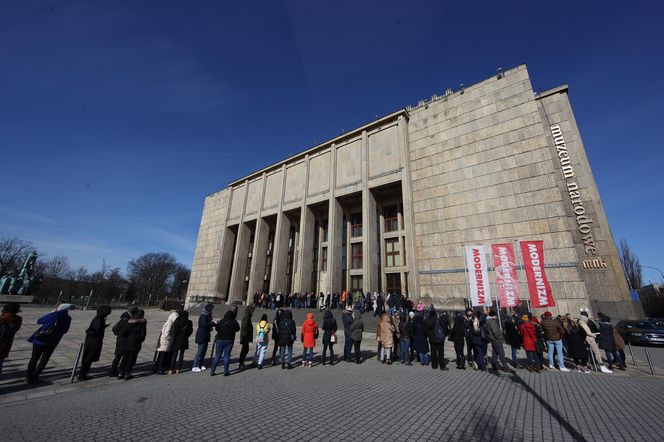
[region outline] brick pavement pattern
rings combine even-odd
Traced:
[[[383,365],[372,358],[359,365],[340,362],[333,366],[316,364],[313,368],[297,367],[291,371],[269,366],[262,370],[233,371],[230,377],[209,376],[209,371],[165,376],[148,376],[150,367],[143,367],[143,376],[128,382],[100,376],[106,367],[99,371],[95,380],[71,385],[60,378],[72,367],[66,355],[76,344],[75,334],[84,330],[92,316],[92,312],[73,312],[72,334],[45,377],[49,382],[37,388],[21,389],[20,376],[27,362],[10,355],[10,368],[0,383],[0,420],[4,440],[132,440],[195,439],[207,440],[259,438],[277,440],[640,440],[659,438],[664,384],[662,377],[629,372],[613,375],[548,372],[535,375],[522,370],[513,375],[451,369],[445,372],[421,366]],[[149,339],[154,342],[167,312],[149,311]],[[23,338],[34,330],[29,316],[39,316],[44,313],[24,308]],[[106,340],[101,366],[111,363],[113,340]],[[369,356],[375,354],[375,341],[366,333],[363,348]],[[147,343],[139,361],[150,363],[154,346]],[[236,360],[240,345],[236,343],[232,354]],[[189,350],[188,359],[193,358],[193,350]],[[448,346],[446,356],[452,355]]]

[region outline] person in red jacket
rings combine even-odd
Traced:
[[[319,334],[317,325],[313,318],[314,318],[313,313],[308,313],[307,318],[302,325],[301,330],[301,339],[304,348],[302,365],[305,366],[312,367],[313,361],[313,350],[315,346],[315,341]]]
[[[11,349],[15,334],[20,329],[22,322],[22,317],[17,314],[20,312],[20,305],[17,303],[7,303],[4,307],[0,316],[0,375],[2,372],[2,368],[4,361],[8,356]]]
[[[528,371],[534,371],[538,373],[540,372],[539,365],[536,354],[537,349],[536,346],[537,337],[535,328],[528,315],[524,314],[522,317],[522,323],[519,327],[519,331],[522,338],[522,346],[526,352],[527,356],[527,367]]]

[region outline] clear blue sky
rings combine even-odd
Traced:
[[[46,255],[66,254],[74,264],[97,270],[104,259],[112,266],[124,267],[128,260],[150,251],[167,251],[191,266],[204,197],[239,177],[373,119],[465,82],[467,86],[495,74],[497,68],[527,63],[535,90],[569,83],[572,103],[616,241],[624,236],[644,264],[664,268],[662,225],[664,189],[660,179],[664,155],[663,135],[664,9],[661,2],[592,2],[296,1],[40,1],[7,0],[0,2],[0,236],[15,236],[32,241]],[[658,273],[645,270],[645,280],[660,280]]]

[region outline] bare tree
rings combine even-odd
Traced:
[[[191,270],[186,266],[180,263],[177,263],[173,273],[172,280],[170,286],[170,296],[174,297],[180,300],[186,292],[190,276]]]
[[[67,257],[59,255],[54,257],[42,263],[44,268],[43,273],[44,277],[55,278],[64,278],[71,270],[71,268]]]
[[[166,289],[177,267],[177,261],[173,256],[167,253],[148,253],[128,263],[128,273],[129,279],[132,284],[140,303],[144,303],[149,300],[150,294],[155,299],[162,299],[165,295]]]
[[[642,278],[641,269],[638,257],[633,254],[626,240],[623,237],[620,242],[619,249],[620,258],[623,269],[627,279],[632,289],[638,289],[642,287]]]
[[[34,250],[34,246],[30,242],[15,238],[2,238],[0,241],[0,275],[15,273],[19,271],[29,253]]]

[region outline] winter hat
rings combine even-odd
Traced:
[[[552,313],[548,311],[547,310],[544,314],[544,317],[552,317]]]
[[[207,303],[204,307],[204,310],[207,312],[211,312],[213,310],[214,306],[215,305],[211,303]]]
[[[347,311],[352,312],[353,310],[352,306],[350,305],[348,305],[346,309]]]
[[[580,314],[581,316],[585,316],[587,319],[589,316],[588,312],[585,311],[581,311]]]
[[[267,314],[263,313],[261,317],[261,321],[266,321],[267,323]]]
[[[409,316],[412,320],[414,318],[415,314],[415,312],[411,311],[409,312]]]
[[[8,313],[16,313],[20,312],[20,304],[18,303],[13,302],[6,304],[3,309],[3,313],[7,312]]]
[[[421,303],[420,302],[417,306],[417,311],[421,312],[422,311],[424,310],[424,305]]]
[[[139,309],[137,306],[132,306],[128,309],[128,313],[132,316],[136,315]]]
[[[75,305],[67,303],[63,303],[62,305],[61,303],[57,310],[59,311],[68,310],[69,310],[75,307],[73,306]]]

